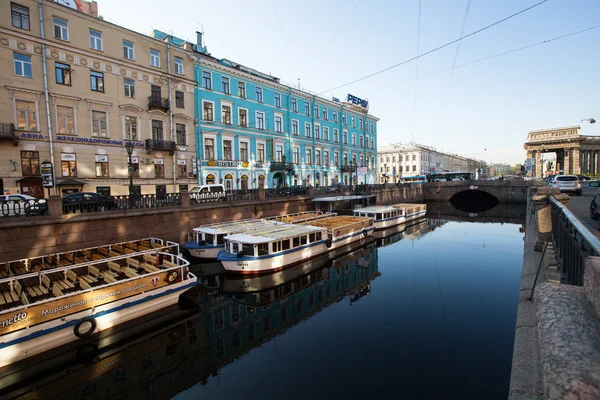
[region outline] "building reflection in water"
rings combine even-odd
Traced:
[[[14,364],[0,371],[0,398],[40,399],[57,398],[69,399],[120,398],[169,398],[198,383],[205,384],[210,376],[217,376],[219,369],[330,305],[345,300],[351,303],[359,300],[370,292],[370,281],[378,276],[377,249],[373,243],[333,260],[319,259],[268,276],[243,279],[214,275],[211,280],[220,285],[211,289],[195,289],[185,294],[187,302],[198,305],[196,310],[183,311],[178,308],[165,310],[147,316],[117,331],[113,330],[101,337],[94,337],[69,348],[65,347],[27,359],[25,363]]]

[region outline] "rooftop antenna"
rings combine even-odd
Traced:
[[[298,84],[298,89],[300,89],[300,79],[302,78],[297,78],[297,83],[298,81],[297,86]]]

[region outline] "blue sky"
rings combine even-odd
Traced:
[[[220,2],[201,0],[176,0],[167,8],[162,0],[138,2],[118,0],[98,0],[100,14],[107,20],[143,33],[150,33],[153,27],[195,42],[195,31],[203,28],[208,49],[213,56],[227,58],[278,77],[283,81],[296,85],[298,77],[302,87],[329,97],[344,98],[348,92],[370,101],[370,113],[380,118],[378,140],[380,146],[393,142],[417,142],[434,146],[440,150],[483,159],[489,162],[521,163],[526,156],[522,147],[529,130],[580,124],[581,119],[592,117],[600,119],[600,79],[599,29],[456,69],[451,79],[448,71],[416,79],[417,73],[421,76],[451,68],[456,54],[456,44],[412,62],[358,83],[330,92],[325,91],[413,57],[417,54],[418,0],[273,0],[232,0]],[[456,65],[471,62],[600,24],[600,0],[550,0],[538,7],[461,42]],[[421,53],[459,37],[468,0],[422,0],[419,45]],[[540,0],[472,0],[465,30],[467,34],[534,4]],[[582,133],[600,135],[600,123],[593,125],[582,122]]]

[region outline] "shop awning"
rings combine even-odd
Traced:
[[[26,177],[19,179],[16,181],[17,183],[22,182],[37,182],[42,180],[42,178],[38,176],[29,176],[31,177]]]
[[[57,186],[64,186],[68,185],[79,186],[86,184],[86,182],[81,180],[75,179],[64,179],[66,180],[59,181],[57,182]]]

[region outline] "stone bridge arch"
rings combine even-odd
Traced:
[[[495,198],[498,203],[522,203],[526,202],[527,194],[529,185],[529,181],[519,180],[467,180],[463,181],[423,183],[423,190],[424,200],[434,202],[438,201],[451,202],[452,199],[457,200],[457,196],[478,196],[481,198]]]

